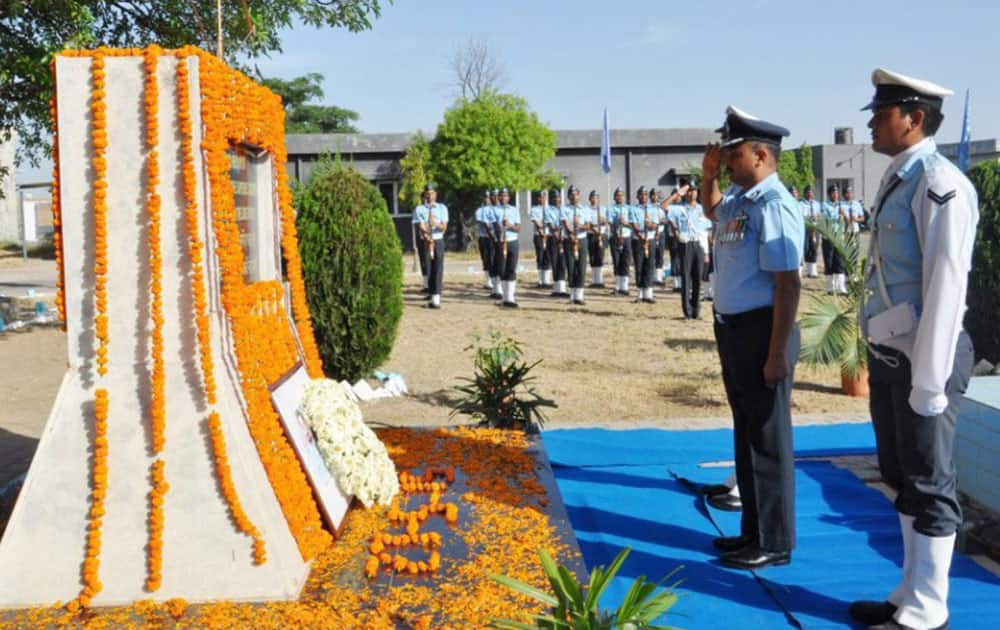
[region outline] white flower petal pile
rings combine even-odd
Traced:
[[[327,379],[315,379],[306,386],[299,412],[313,431],[321,455],[327,467],[345,494],[356,496],[368,509],[374,505],[388,505],[399,492],[399,484],[396,469],[383,444],[369,427],[364,424],[359,407],[347,397],[341,385],[337,382]]]

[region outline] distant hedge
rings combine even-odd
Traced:
[[[982,162],[971,169],[969,175],[979,195],[980,214],[967,298],[968,311],[965,320],[965,327],[972,338],[977,359],[984,358],[995,364],[1000,362],[1000,161]]]
[[[367,376],[387,359],[395,342],[403,307],[402,288],[403,261],[401,244],[383,197],[362,175],[339,161],[322,161],[313,171],[307,183],[297,189],[295,196],[296,224],[311,317],[325,372],[332,378],[353,381]]]

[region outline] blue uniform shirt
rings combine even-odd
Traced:
[[[550,205],[545,208],[544,218],[545,224],[548,231],[547,233],[551,235],[560,233],[561,207]]]
[[[441,203],[435,203],[432,208],[422,204],[415,209],[412,218],[412,223],[416,224],[421,223],[428,223],[429,219],[432,213],[436,224],[439,223],[447,223],[449,217],[447,207]],[[437,240],[443,237],[440,225],[435,225],[431,230],[433,239]]]
[[[478,236],[483,237],[487,237],[487,228],[486,224],[490,222],[488,218],[490,215],[492,206],[488,205],[483,205],[478,208],[475,213],[475,217],[477,224]]]
[[[774,300],[774,272],[797,270],[801,263],[804,238],[804,224],[800,208],[775,173],[766,178],[747,191],[735,186],[727,190],[715,211],[717,226],[715,252],[715,309],[722,314],[736,314],[772,305]]]
[[[820,202],[814,199],[810,201],[806,200],[799,201],[803,218],[807,221],[812,220],[814,221],[820,219],[822,215],[821,206]]]
[[[560,221],[564,220],[572,227],[574,224],[574,217],[576,221],[576,225],[575,236],[580,237],[585,236],[588,229],[588,224],[592,222],[591,211],[589,207],[577,204],[579,205],[566,205],[561,208]]]
[[[501,225],[505,219],[508,225],[521,225],[520,210],[516,206],[509,205],[503,206],[498,206],[495,208],[496,212],[497,223]],[[505,241],[514,241],[518,240],[518,232],[507,229],[505,232]]]
[[[642,233],[647,236],[652,236],[656,234],[657,228],[647,230],[645,226],[646,221],[656,224],[660,223],[661,213],[661,209],[655,204],[648,203],[646,204],[641,204],[630,207],[629,219],[631,223],[635,224]]]
[[[544,226],[545,218],[545,213],[548,206],[535,205],[529,210],[529,219],[532,223],[534,231],[537,235],[548,234],[548,229]],[[542,230],[540,231],[535,222],[543,224]]]
[[[834,231],[840,231],[843,224],[841,217],[841,212],[848,212],[847,203],[841,200],[836,202],[827,201],[823,203],[821,211],[821,217],[832,223]]]
[[[607,218],[612,227],[615,235],[625,238],[631,237],[631,228],[628,224],[630,220],[630,206],[626,204],[616,204],[609,207]]]
[[[679,237],[684,242],[690,242],[699,240],[703,232],[711,228],[711,223],[704,215],[702,206],[696,203],[693,207],[686,204],[669,205],[668,217],[677,227]]]

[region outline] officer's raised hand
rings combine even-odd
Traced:
[[[711,143],[706,146],[702,165],[703,177],[707,179],[714,179],[718,177],[721,165],[721,149],[719,143]]]

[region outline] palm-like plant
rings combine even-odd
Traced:
[[[564,566],[556,564],[543,548],[539,550],[541,563],[552,588],[552,594],[506,576],[493,576],[494,580],[518,592],[529,596],[550,607],[549,613],[533,616],[534,625],[508,620],[493,619],[491,627],[509,630],[672,630],[671,626],[653,625],[654,621],[669,610],[678,601],[678,594],[674,591],[680,580],[657,592],[664,582],[682,567],[677,568],[658,583],[647,582],[644,576],[637,577],[617,610],[601,610],[598,605],[599,599],[621,567],[631,550],[628,546],[620,552],[607,570],[601,565],[591,572],[586,588],[578,582],[574,574]]]
[[[813,364],[838,365],[844,375],[854,380],[867,365],[867,353],[858,323],[858,316],[864,296],[864,273],[865,259],[860,254],[860,243],[859,234],[846,229],[836,220],[823,219],[807,222],[807,227],[812,228],[830,243],[843,260],[847,284],[847,296],[816,295],[801,315],[799,322],[802,338],[800,358],[803,362]]]
[[[518,342],[495,331],[491,331],[488,345],[470,346],[465,350],[476,348],[475,369],[473,378],[461,378],[468,383],[454,389],[463,396],[452,409],[450,416],[465,414],[478,421],[480,425],[506,429],[519,428],[530,433],[537,433],[546,418],[542,411],[543,407],[556,408],[556,403],[539,395],[532,384],[535,378],[529,374],[542,360],[530,364],[521,361],[522,351]]]

